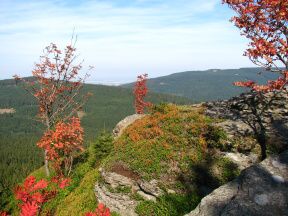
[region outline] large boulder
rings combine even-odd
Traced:
[[[144,114],[136,114],[128,116],[119,122],[114,129],[113,132],[114,137],[116,138],[120,137],[126,128],[137,120],[142,118],[146,115]]]
[[[243,215],[248,216],[273,216],[275,215],[280,216],[288,215],[288,151],[287,151],[278,156],[273,156],[256,165],[254,165],[244,170],[239,177],[215,190],[210,194],[202,199],[199,205],[190,213],[185,216],[214,216],[218,215],[225,216],[239,216]]]

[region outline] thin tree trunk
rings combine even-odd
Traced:
[[[261,132],[257,137],[258,142],[261,148],[261,160],[262,160],[266,159],[267,155],[266,150],[267,150],[266,143],[266,137],[265,133]]]
[[[46,176],[49,177],[50,175],[49,167],[49,163],[47,159],[47,152],[48,154],[47,150],[44,150],[44,160],[45,168]],[[49,117],[47,116],[49,116],[47,113],[46,120],[46,125],[48,130],[50,130],[50,126]]]
[[[72,170],[73,160],[73,158],[74,157],[70,156],[70,165],[69,170],[67,176],[69,176]]]
[[[44,150],[44,157],[45,171],[47,177],[49,177],[50,176],[49,165],[47,158],[47,150]]]

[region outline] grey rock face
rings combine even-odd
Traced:
[[[240,153],[227,152],[223,154],[225,155],[224,157],[228,158],[236,164],[240,170],[243,170],[249,167],[257,162],[257,155],[251,154],[247,156],[247,155]]]
[[[116,126],[113,131],[113,134],[115,138],[120,137],[124,130],[130,125],[137,120],[142,118],[146,115],[144,114],[133,114],[135,115],[128,116],[119,122]]]
[[[136,193],[146,200],[156,201],[156,198],[162,195],[163,191],[158,187],[158,180],[152,180],[149,182],[142,180],[138,179],[132,179],[114,172],[107,172],[101,168],[100,170],[102,182],[97,182],[95,186],[95,191],[96,197],[99,202],[103,203],[113,211],[115,211],[124,216],[133,216],[138,215],[135,213],[135,209],[138,203],[138,201],[132,199],[128,194],[124,194],[120,192],[116,192],[118,187],[127,187],[131,189],[131,194]]]
[[[145,194],[149,194],[155,197],[158,197],[162,195],[163,193],[163,191],[158,187],[158,183],[157,180],[154,179],[149,182],[143,181],[144,180],[138,181],[139,188],[143,191],[147,193]]]
[[[135,212],[135,208],[137,204],[137,202],[131,199],[130,198],[129,196],[122,194],[113,193],[108,190],[106,186],[102,185],[96,184],[95,189],[96,196],[99,202],[103,203],[112,211],[118,212],[121,215],[134,216],[138,216]]]
[[[113,172],[106,172],[102,170],[101,172],[101,176],[104,177],[105,181],[105,183],[109,184],[112,188],[115,188],[119,186],[130,186],[132,187],[135,183],[134,181],[129,178],[126,177]]]
[[[250,167],[244,170],[239,177],[215,190],[210,194],[202,199],[200,204],[190,213],[186,216],[214,216],[218,215],[225,216],[259,216],[283,216],[288,215],[288,151],[287,151],[278,156],[270,157],[258,164]]]
[[[252,128],[257,126],[257,121],[261,118],[261,123],[265,126],[267,133],[275,143],[287,145],[288,141],[288,91],[283,91],[281,92],[270,92],[260,96],[256,93],[245,93],[227,100],[208,102],[203,105],[207,108],[206,114],[211,117],[226,119],[226,120],[218,125],[226,131],[228,135],[232,136],[237,135],[244,136],[253,134]],[[262,113],[259,115],[254,113]]]

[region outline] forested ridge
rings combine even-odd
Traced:
[[[239,69],[213,69],[201,71],[190,71],[175,73],[171,74],[171,75],[154,78],[152,78],[147,81],[147,85],[150,90],[154,92],[170,94],[186,97],[191,99],[195,102],[212,101],[222,99],[228,99],[241,93],[245,92],[247,89],[240,88],[232,85],[232,83],[241,80],[251,80],[256,81],[260,83],[266,83],[268,80],[277,78],[277,74],[269,72],[265,72],[265,70],[260,68],[241,68]],[[123,87],[132,88],[134,83],[124,84]]]

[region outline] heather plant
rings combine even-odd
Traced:
[[[209,143],[222,142],[217,136],[213,142],[214,136],[210,136],[206,133],[211,133],[213,130],[210,119],[203,115],[203,110],[199,109],[192,109],[186,108],[181,109],[175,105],[163,105],[155,106],[152,110],[152,114],[148,115],[137,121],[126,129],[123,135],[114,142],[115,154],[111,157],[116,161],[122,161],[128,164],[131,169],[139,173],[145,178],[149,179],[156,178],[166,173],[170,163],[178,166],[184,169],[182,170],[189,169],[189,162],[196,162],[205,159],[209,147]]]

